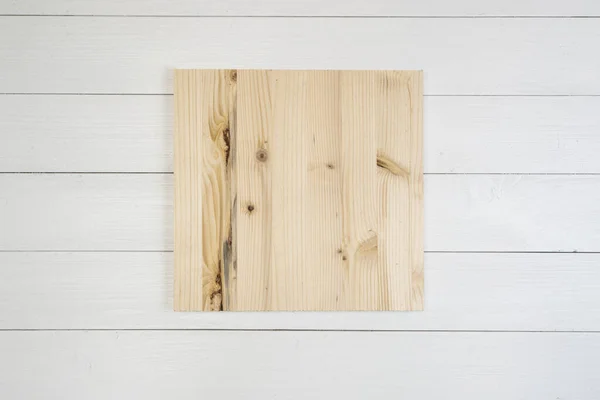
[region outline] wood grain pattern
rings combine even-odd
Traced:
[[[179,311],[219,310],[223,308],[223,287],[224,271],[232,266],[231,253],[231,184],[230,147],[231,129],[230,116],[235,114],[235,80],[231,71],[221,70],[177,70],[175,74],[175,160],[174,164],[175,192],[174,212],[175,218],[175,295],[174,308]]]
[[[320,397],[351,399],[402,397],[427,400],[449,397],[464,399],[600,399],[597,333],[600,329],[600,252],[600,238],[600,175],[600,106],[600,97],[576,95],[600,93],[598,73],[600,26],[595,18],[477,18],[482,15],[598,15],[598,0],[413,1],[409,0],[283,0],[143,0],[17,0],[0,2],[0,13],[36,15],[0,17],[0,171],[0,290],[0,399],[103,399],[116,397],[154,399],[228,398],[293,399]],[[426,68],[426,90],[432,96],[425,98],[425,172],[435,173],[425,177],[426,240],[425,271],[427,306],[425,312],[173,313],[173,81],[170,69],[177,65],[210,68],[234,65],[240,68]],[[385,18],[177,18],[173,15],[380,15]],[[396,14],[471,16],[475,18],[386,18]],[[87,17],[39,16],[45,14],[91,14]],[[165,18],[135,17],[143,14],[169,15]],[[322,332],[331,329],[358,330],[363,332]],[[373,333],[382,329],[416,331]],[[294,332],[255,332],[273,329]]]
[[[418,310],[423,308],[422,130],[422,76],[421,72],[377,71],[333,71],[184,70],[176,72],[175,193],[175,310]]]
[[[393,309],[423,309],[423,208],[422,111],[418,101],[422,96],[422,73],[390,73],[385,77],[383,90],[378,93],[379,104],[378,109],[383,114],[379,117],[380,125],[377,130],[378,155],[377,156],[379,192],[382,200],[379,217],[380,240],[378,250],[379,266],[384,272],[388,286],[397,289],[386,294]],[[401,108],[396,105],[406,105]]]
[[[236,236],[245,240],[236,240],[237,286],[235,293],[235,301],[232,305],[233,309],[260,310],[267,307],[268,288],[265,284],[270,274],[270,242],[271,210],[269,206],[271,187],[270,172],[267,161],[272,123],[270,81],[266,71],[239,70],[238,75],[238,117],[239,123],[236,132],[237,149],[235,159],[238,180],[237,184],[236,219]]]

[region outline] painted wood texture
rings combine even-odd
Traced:
[[[600,97],[482,96],[424,96],[424,126],[428,127],[424,140],[424,173],[600,173],[600,137],[597,133],[600,129]],[[107,95],[0,95],[0,172],[68,172],[169,173],[173,171],[173,95],[141,96]]]
[[[524,399],[599,400],[600,264],[600,100],[599,59],[600,25],[597,18],[569,18],[600,15],[598,0],[422,0],[285,0],[254,0],[17,0],[0,2],[1,14],[33,14],[0,18],[0,202],[0,399],[16,399],[199,398],[303,399],[324,397],[349,399],[384,398],[487,400]],[[284,68],[425,69],[424,159],[425,177],[425,289],[428,301],[424,312],[173,313],[173,67],[219,68],[227,64],[241,68]],[[384,18],[230,18],[226,15],[379,15]],[[521,18],[517,16],[556,16],[560,18]],[[372,330],[409,330],[415,332],[376,332]],[[215,18],[173,16],[222,15]],[[388,18],[407,14],[420,18]]]
[[[484,175],[443,174],[424,176],[425,251],[437,252],[600,252],[600,226],[592,216],[600,214],[600,175]],[[0,174],[0,220],[7,229],[0,230],[0,251],[173,251],[173,176],[164,174]]]
[[[0,93],[168,94],[173,92],[172,67],[218,68],[228,64],[237,68],[328,69],[405,69],[426,70],[424,87],[427,95],[599,95],[600,53],[590,50],[597,47],[599,35],[597,19],[591,18],[570,19],[462,18],[410,18],[401,20],[386,18],[207,18],[200,20],[194,18],[41,17],[0,17]]]
[[[175,310],[418,310],[423,308],[422,73],[402,71],[345,71],[177,70],[175,81]]]
[[[401,398],[434,400],[447,397],[449,393],[461,400],[560,399],[594,400],[600,396],[597,378],[600,373],[600,342],[594,333],[442,332],[210,332],[158,330],[154,331],[124,331],[0,332],[0,391],[10,399],[36,399],[58,398],[100,400],[116,398],[158,400],[167,398],[197,400],[200,392],[205,398],[240,399],[275,399],[300,400],[316,394],[321,398],[340,398],[351,400]]]
[[[18,329],[23,330],[121,329],[264,330],[324,330],[511,331],[600,331],[600,254],[570,253],[425,253],[425,287],[427,302],[424,312],[370,312],[349,313],[345,312],[209,313],[173,313],[173,252],[0,252],[0,330]]]
[[[154,16],[275,16],[415,16],[465,16],[476,17],[499,16],[600,16],[600,5],[594,0],[551,1],[543,0],[514,0],[492,1],[457,0],[452,2],[444,0],[422,0],[417,2],[410,0],[354,0],[350,2],[342,0],[330,0],[326,2],[319,0],[291,0],[283,1],[257,0],[253,1],[241,0],[179,0],[175,3],[171,0],[104,0],[98,3],[86,0],[14,0],[0,3],[0,13],[15,15],[83,15]]]

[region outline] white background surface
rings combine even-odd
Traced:
[[[0,399],[241,399],[371,398],[440,399],[600,399],[600,122],[600,3],[595,0],[393,1],[145,0],[0,0]],[[258,68],[424,69],[425,73],[425,312],[408,313],[172,313],[172,71],[173,67]]]

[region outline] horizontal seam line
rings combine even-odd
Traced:
[[[69,250],[61,249],[55,250],[33,249],[21,250],[23,249],[12,250],[4,249],[0,249],[0,253],[174,253],[174,250],[142,250],[138,249],[128,250],[101,250]]]
[[[173,96],[173,93],[116,93],[88,92],[2,92],[0,95],[5,96]],[[423,97],[505,97],[545,97],[549,98],[558,97],[600,97],[600,94],[424,94]]]
[[[593,176],[600,175],[600,172],[423,172],[424,175],[471,175],[483,176],[487,175],[494,176],[579,176],[577,175],[586,176]]]
[[[491,250],[425,250],[424,253],[435,254],[600,254],[600,251],[578,251],[568,250],[560,251],[550,250],[546,251],[542,250],[538,251],[513,251]]]
[[[309,15],[263,14],[259,15],[253,14],[147,14],[50,14],[3,13],[0,17],[49,17],[88,18],[202,18],[206,19],[211,18],[252,18],[303,19],[309,18],[320,19],[599,19],[600,15],[389,15],[379,14],[369,15],[365,14],[349,15],[324,14],[320,15]]]
[[[2,171],[0,174],[11,175],[9,174],[18,175],[71,175],[69,174],[78,175],[84,174],[91,175],[103,175],[101,174],[110,175],[172,175],[174,172],[155,172],[133,171],[68,171],[12,171]]]
[[[51,328],[47,329],[39,328],[17,328],[13,329],[5,328],[1,328],[0,332],[125,332],[178,332],[195,331],[218,332],[346,332],[350,333],[354,332],[358,333],[363,332],[400,333],[522,333],[573,334],[599,334],[600,331],[596,330],[584,331],[586,330],[463,330],[437,329],[427,330],[409,329],[405,330],[399,329],[322,329],[299,328],[297,329],[292,328],[288,329],[284,328],[263,329],[257,328],[242,328],[238,329],[232,328],[129,328]]]
[[[600,176],[600,172],[424,172],[423,175],[428,176]],[[173,171],[0,171],[0,175],[174,175]]]
[[[572,254],[600,254],[600,251],[560,251],[550,250],[546,251],[542,250],[536,251],[525,251],[483,250],[425,250],[424,254]],[[116,249],[110,250],[101,249],[97,250],[93,250],[87,249],[83,250],[55,249],[50,250],[46,249],[0,249],[0,253],[174,253],[174,250],[142,250],[138,249],[126,250],[120,250]]]

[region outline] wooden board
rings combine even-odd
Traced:
[[[340,71],[178,70],[175,74],[175,244],[175,279],[174,308],[179,311],[240,310],[419,310],[423,308],[423,250],[422,73],[417,71]]]
[[[61,330],[176,329],[207,330],[344,330],[488,331],[600,331],[600,254],[566,253],[425,253],[426,309],[421,312],[388,312],[210,313],[173,313],[173,253],[167,252],[39,252],[0,252],[0,330],[41,330],[46,329]]]
[[[318,0],[289,0],[285,1],[257,0],[252,1],[242,0],[179,0],[175,2],[170,0],[105,0],[98,2],[83,0],[16,0],[0,2],[0,13],[7,15],[104,15],[126,16],[133,18],[140,16],[282,16],[377,16],[386,17],[403,16],[420,17],[427,16],[442,17],[463,16],[478,17],[501,16],[515,17],[524,16],[600,16],[600,4],[593,0],[548,1],[540,0],[517,0],[487,1],[457,0],[450,2],[443,0],[354,0],[350,2],[342,0],[330,0],[326,2]]]
[[[54,399],[81,400],[129,399],[162,400],[169,398],[180,400],[215,399],[270,399],[303,400],[315,398],[354,400],[398,398],[433,400],[449,397],[464,400],[542,399],[547,400],[598,400],[600,393],[597,377],[600,373],[600,341],[595,333],[441,332],[301,332],[155,331],[110,331],[0,332],[0,393],[3,399]]]
[[[169,94],[173,91],[172,66],[216,68],[227,64],[242,69],[282,68],[307,69],[426,69],[425,95],[600,95],[600,52],[592,51],[597,47],[600,25],[595,18],[562,19],[470,18],[411,18],[400,20],[392,18],[205,18],[200,21],[196,18],[38,17],[0,17],[0,93],[61,94]]]
[[[600,97],[556,96],[552,97],[536,96],[424,96],[424,126],[428,127],[424,140],[424,173],[527,173],[600,173],[600,135],[595,134],[600,130]],[[173,171],[173,100],[171,95],[143,96],[99,95],[0,95],[0,167],[0,172],[68,172],[169,173]]]

